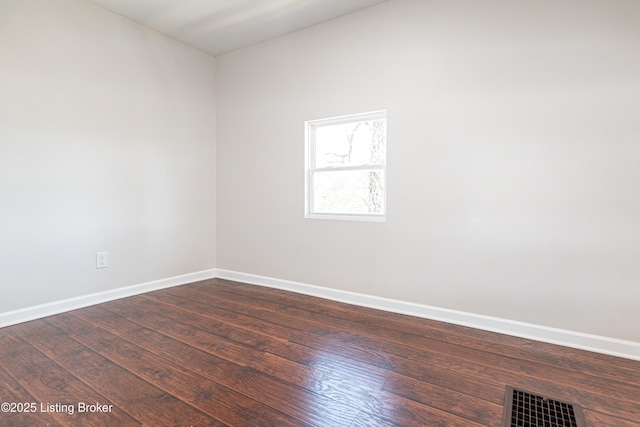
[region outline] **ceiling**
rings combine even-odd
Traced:
[[[318,24],[388,0],[87,0],[93,3],[215,56],[265,41],[272,38]]]

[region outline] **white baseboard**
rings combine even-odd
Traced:
[[[640,361],[640,343],[533,324],[419,304],[307,284],[221,269],[215,269],[215,276],[219,278],[285,290],[351,304],[450,323],[554,344],[631,359]]]
[[[516,321],[419,304],[285,280],[221,269],[210,269],[102,292],[49,303],[4,313],[0,313],[0,328],[72,310],[152,291],[213,278],[219,278],[285,290],[360,306],[435,320],[555,344],[636,360],[640,360],[640,343]]]
[[[126,297],[161,289],[180,285],[213,278],[215,277],[215,269],[211,269],[201,271],[144,283],[92,294],[44,304],[8,312],[4,313],[0,313],[0,327],[3,327],[73,310]]]

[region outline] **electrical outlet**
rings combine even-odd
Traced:
[[[103,268],[107,268],[108,266],[108,252],[104,251],[106,252],[97,252],[96,255],[96,268],[98,269]]]

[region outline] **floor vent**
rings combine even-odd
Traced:
[[[585,427],[584,421],[580,407],[576,405],[563,402],[545,397],[535,394],[515,389],[511,387],[507,387],[505,402],[505,411],[503,427]]]

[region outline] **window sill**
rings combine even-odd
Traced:
[[[323,214],[315,213],[313,214],[306,214],[304,218],[309,219],[339,220],[355,221],[370,222],[386,222],[386,215],[370,215],[348,214]]]

